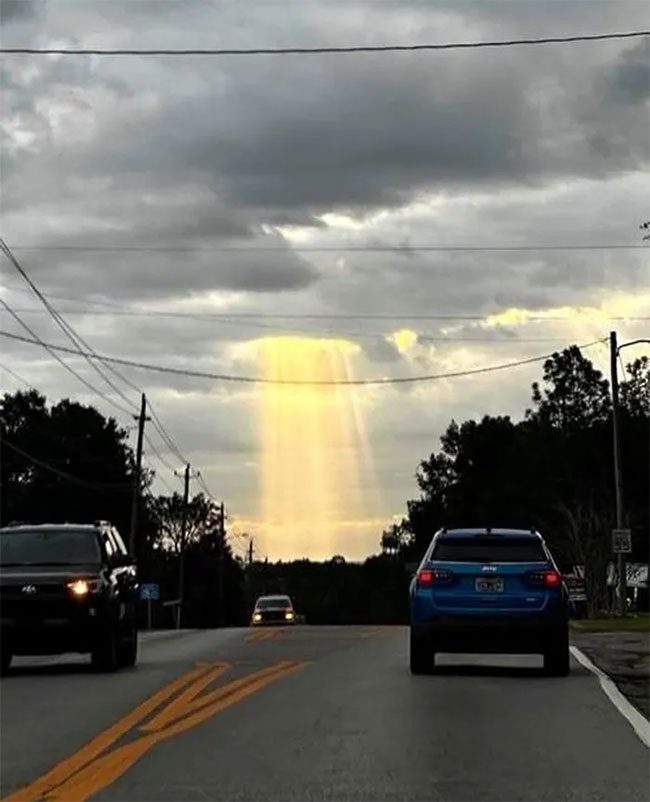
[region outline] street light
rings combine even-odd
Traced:
[[[616,511],[616,529],[622,529],[624,520],[623,507],[622,463],[621,454],[620,419],[619,390],[617,366],[617,361],[620,351],[624,348],[643,343],[650,343],[650,339],[638,339],[617,345],[617,333],[613,330],[610,334],[610,360],[612,395],[613,448],[614,456],[615,497]],[[619,552],[617,556],[618,560],[618,592],[619,612],[622,616],[626,610],[627,589],[625,559],[624,553]]]

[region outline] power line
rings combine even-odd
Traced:
[[[262,330],[311,336],[343,336],[351,338],[375,340],[385,342],[392,332],[352,331],[340,329],[302,328],[258,322],[235,316],[224,318],[216,314],[208,313],[203,315],[190,313],[186,315],[170,313],[174,317],[185,317],[200,323],[206,322]],[[488,338],[484,337],[430,335],[422,332],[418,336],[418,342],[441,343],[448,342],[455,343],[472,342],[486,344],[511,344],[515,341],[519,343],[537,343],[562,342],[562,337],[545,337],[525,338],[499,337]],[[65,310],[67,314],[77,315],[98,314],[120,317],[166,317],[166,312],[118,311],[114,313],[109,311],[102,311],[95,313],[91,310]],[[43,313],[42,309],[19,309],[22,314]],[[187,461],[176,452],[181,461]],[[161,435],[165,441],[165,436],[161,431]]]
[[[149,436],[145,432],[144,439],[149,449],[153,454],[161,463],[166,469],[173,473],[175,469],[161,454],[157,448],[154,445]]]
[[[25,330],[34,338],[31,342],[39,344],[48,351],[52,357],[94,394],[108,403],[113,403],[115,402],[95,387],[58,355],[57,349],[45,343],[33,329],[21,319],[7,303],[0,296],[0,303]],[[130,414],[130,411],[118,406],[125,414]]]
[[[186,464],[188,461],[176,445],[174,441],[163,425],[150,400],[149,399],[148,404],[149,412],[152,418],[152,422],[163,440],[163,441],[174,455],[179,459],[182,464]]]
[[[391,321],[405,320],[412,321],[471,321],[486,322],[492,317],[502,313],[498,311],[481,314],[458,314],[436,313],[428,314],[398,313],[366,313],[362,312],[344,313],[292,313],[238,312],[184,312],[161,309],[138,310],[116,302],[100,301],[78,296],[65,296],[46,292],[48,298],[76,303],[85,303],[99,308],[85,311],[65,309],[66,314],[114,314],[118,316],[155,316],[184,319],[204,319],[217,321],[258,319],[263,320],[358,320]],[[575,322],[575,315],[528,315],[525,322]],[[634,322],[650,320],[650,316],[609,316],[602,315],[602,319],[612,321],[629,321]],[[18,292],[30,292],[22,288],[5,285],[0,285],[0,289]],[[102,312],[101,309],[116,310]],[[34,312],[39,310],[28,310]]]
[[[7,47],[0,48],[0,53],[19,55],[78,55],[109,56],[216,56],[298,55],[409,52],[511,47],[520,46],[588,42],[637,38],[650,35],[650,31],[638,31],[595,34],[585,34],[569,36],[464,42],[453,42],[429,44],[340,46],[277,48],[252,48],[230,49],[213,48],[199,49],[129,49],[73,48],[49,47],[45,48]]]
[[[297,380],[271,379],[254,376],[240,376],[192,370],[159,365],[103,355],[99,356],[90,354],[90,358],[99,358],[103,361],[161,373],[233,383],[288,386],[375,386],[401,384],[412,384],[443,379],[455,378],[503,370],[542,361],[552,357],[552,353],[501,364],[468,370],[426,375],[364,379],[328,380]],[[44,342],[0,330],[0,336],[17,341],[44,346]],[[68,354],[89,355],[76,349],[48,344],[49,348]],[[586,349],[604,341],[600,339],[578,346],[581,349]]]
[[[39,459],[19,448],[4,438],[2,438],[1,443],[8,448],[39,467],[63,478],[82,487],[99,490],[112,489],[118,490],[127,489],[131,489],[131,484],[111,483],[91,483],[57,468],[49,463]]]
[[[79,335],[72,328],[49,302],[14,256],[11,250],[0,235],[0,249],[24,279],[62,331],[74,346],[84,348],[94,354],[93,348]],[[105,375],[96,363],[88,357],[84,357],[88,363],[117,395],[129,405],[133,402]],[[117,402],[105,395],[106,400],[125,414],[131,414],[130,410],[124,408]]]
[[[197,477],[200,485],[203,490],[206,494],[211,500],[216,502],[217,500],[215,496],[210,489],[207,484],[201,472],[202,471],[197,471]]]
[[[14,256],[11,250],[2,237],[0,237],[0,249],[11,262],[43,304],[48,312],[70,340],[77,347],[82,346],[97,358],[97,353],[84,338],[75,331],[49,302]],[[129,405],[133,402],[106,376],[94,361],[87,359],[89,363],[112,389]],[[141,394],[144,391],[110,364],[106,364],[106,369],[132,389]],[[171,446],[171,450],[178,454],[183,462],[182,455],[167,433],[157,415],[155,426],[165,442]],[[158,455],[159,459],[164,462],[149,439],[147,439],[150,448]],[[109,399],[112,404],[124,412],[123,408],[113,400]],[[127,409],[126,414],[130,414]]]
[[[350,245],[310,246],[287,242],[286,246],[260,246],[250,245],[228,246],[170,246],[150,245],[130,246],[68,245],[50,246],[46,245],[30,246],[12,246],[13,250],[20,251],[51,252],[124,253],[211,253],[215,252],[222,253],[266,253],[273,252],[288,253],[292,252],[307,253],[335,253],[339,252],[368,253],[455,252],[506,252],[569,251],[634,250],[649,250],[650,246],[639,244],[603,244],[503,245]]]
[[[0,363],[0,369],[4,370],[8,374],[13,377],[16,381],[26,386],[31,389],[35,389],[33,385],[23,377],[22,377],[10,368]]]

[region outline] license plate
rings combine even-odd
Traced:
[[[477,592],[490,593],[499,592],[503,592],[504,588],[504,583],[502,578],[477,578],[475,581],[475,588]]]

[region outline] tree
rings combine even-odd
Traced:
[[[165,549],[179,555],[184,553],[190,545],[198,542],[203,538],[219,529],[220,521],[220,511],[217,505],[201,493],[190,499],[186,510],[183,497],[179,492],[169,496],[160,496],[151,503],[151,511],[157,528],[159,544]]]
[[[35,391],[5,394],[0,402],[0,423],[2,442],[0,461],[2,488],[0,503],[0,519],[4,522],[15,520],[37,523],[71,521],[85,523],[100,519],[110,520],[123,532],[127,532],[129,523],[133,472],[133,455],[126,442],[128,434],[111,418],[104,418],[96,409],[65,399],[48,408],[45,397]]]
[[[627,376],[620,386],[620,397],[621,407],[628,416],[635,418],[642,418],[650,416],[650,360],[646,355],[635,360],[626,366]]]
[[[543,380],[546,386],[542,389],[536,381],[533,385],[533,402],[538,406],[536,410],[527,412],[528,419],[538,420],[551,426],[566,430],[577,429],[608,420],[611,408],[609,385],[602,375],[582,353],[578,347],[574,345],[559,353],[554,353],[544,364]]]
[[[608,566],[611,562],[611,511],[599,509],[594,499],[583,502],[577,501],[570,506],[562,504],[558,507],[561,515],[565,550],[570,557],[572,566],[582,566],[584,571],[585,593],[587,600],[588,615],[592,617],[604,611],[610,611],[611,601],[608,596],[607,583]]]
[[[533,407],[519,423],[501,416],[466,421],[460,424],[452,420],[441,440],[441,448],[418,465],[417,478],[419,497],[407,501],[407,516],[401,528],[384,530],[381,542],[385,552],[396,555],[404,562],[420,560],[434,532],[442,526],[473,526],[502,525],[538,528],[544,534],[563,569],[584,564],[589,577],[591,609],[604,605],[604,565],[611,556],[611,529],[614,519],[611,406],[608,383],[576,346],[555,354],[544,363],[543,382],[532,384]],[[627,379],[621,382],[624,504],[633,539],[633,559],[648,559],[648,427],[650,416],[650,381],[649,360],[644,357],[627,366]]]

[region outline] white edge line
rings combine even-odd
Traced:
[[[650,722],[629,702],[609,676],[599,668],[579,649],[572,645],[569,649],[577,661],[598,677],[601,687],[612,703],[633,728],[637,736],[646,747],[650,748]]]

